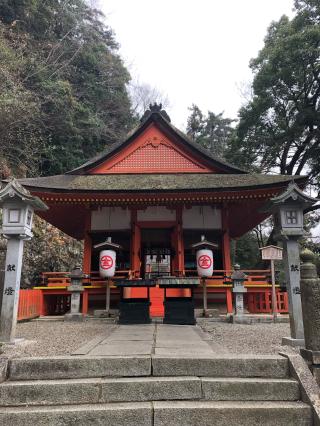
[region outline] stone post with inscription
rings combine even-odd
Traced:
[[[1,315],[2,300],[4,284],[5,268],[5,261],[6,253],[7,243],[5,239],[0,238],[0,313]]]
[[[17,319],[21,272],[24,241],[32,239],[32,222],[34,210],[46,210],[47,206],[37,197],[34,197],[15,180],[11,180],[4,188],[0,190],[0,205],[3,211],[3,221],[2,228],[0,232],[8,241],[5,265],[5,271],[0,322],[0,342],[14,343],[16,323]]]
[[[305,341],[305,348],[300,348],[301,355],[307,360],[318,383],[320,386],[320,280],[317,275],[317,271],[314,262],[314,254],[309,250],[303,250],[301,253],[301,258],[302,262],[301,267],[301,297],[303,318]]]
[[[275,238],[283,241],[283,257],[286,275],[286,281],[288,297],[290,322],[291,336],[282,338],[282,344],[294,346],[304,346],[304,334],[300,292],[300,265],[299,240],[304,234],[304,210],[309,207],[315,204],[318,200],[308,196],[292,181],[288,186],[286,191],[276,197],[272,198],[264,210],[273,213],[275,229]]]

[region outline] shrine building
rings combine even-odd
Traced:
[[[239,238],[269,216],[260,209],[270,199],[283,192],[293,176],[252,174],[228,163],[191,140],[183,133],[172,125],[168,114],[155,104],[145,113],[140,125],[131,132],[125,140],[107,147],[105,151],[79,167],[64,174],[48,177],[28,178],[19,180],[32,194],[38,196],[50,209],[40,213],[41,217],[67,234],[84,242],[83,272],[89,275],[84,284],[85,290],[82,296],[82,312],[86,313],[104,304],[104,282],[99,275],[99,251],[93,247],[111,237],[112,241],[122,246],[122,250],[117,254],[116,273],[113,281],[124,279],[136,280],[162,276],[179,277],[197,277],[196,257],[191,246],[201,240],[201,235],[218,246],[214,253],[214,273],[207,281],[209,303],[219,302],[225,304],[226,312],[233,312],[231,285],[225,282],[232,269],[230,253],[230,240]],[[48,273],[44,271],[42,284],[39,288],[43,295],[42,314],[56,314],[68,297],[68,281],[62,271]],[[248,300],[257,294],[269,294],[271,286],[267,270],[247,271]],[[150,288],[150,314],[155,317],[163,316],[163,306],[164,290],[157,286]],[[137,298],[145,294],[145,287],[126,288],[126,297]],[[112,285],[111,292],[111,306],[116,308],[119,298],[119,289]],[[193,295],[196,305],[201,305],[202,286],[198,286]],[[174,296],[182,296],[189,291],[185,288],[170,290]],[[299,186],[305,186],[305,177],[293,177]]]

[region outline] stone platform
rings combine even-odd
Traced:
[[[212,355],[218,351],[214,351],[214,347],[205,341],[203,334],[199,328],[195,326],[187,326],[156,324],[150,324],[146,325],[119,325],[111,334],[98,336],[83,346],[73,353],[73,355],[104,356],[156,355],[185,356],[186,354],[200,356]]]

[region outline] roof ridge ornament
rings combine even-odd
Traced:
[[[171,121],[170,117],[169,116],[166,111],[162,108],[162,103],[157,104],[155,101],[152,105],[152,103],[149,104],[149,109],[146,110],[142,117],[140,121],[142,123],[148,119],[152,114],[160,114],[162,117],[163,118],[170,123]]]

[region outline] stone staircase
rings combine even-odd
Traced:
[[[288,359],[280,356],[232,356],[220,357],[206,356],[198,357],[184,356],[141,356],[94,357],[83,356],[79,357],[34,358],[16,359],[9,361],[7,380],[0,384],[0,425],[7,426],[59,426],[87,425],[134,426],[193,426],[280,425],[300,426],[313,424],[311,407],[300,401],[300,391],[298,382],[289,377]]]

